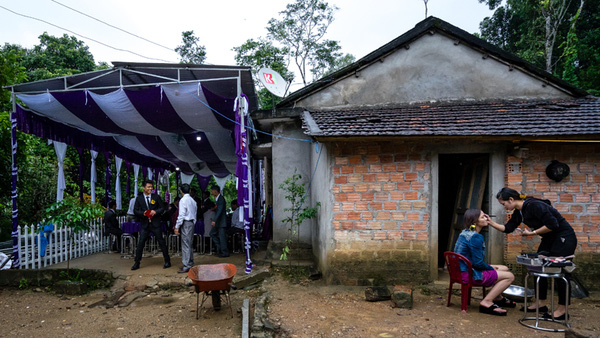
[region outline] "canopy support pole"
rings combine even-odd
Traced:
[[[251,179],[249,172],[248,140],[245,126],[246,108],[246,99],[242,92],[241,79],[241,71],[238,71],[237,86],[237,111],[240,124],[239,140],[235,141],[240,143],[236,145],[236,149],[239,145],[239,152],[236,151],[238,156],[236,168],[236,173],[238,176],[238,202],[243,209],[244,234],[245,234],[244,243],[244,247],[246,262],[245,274],[249,274],[252,272],[253,264],[250,257],[251,243],[251,234],[252,222],[251,217],[252,213],[250,209],[251,205],[250,199]],[[241,195],[242,204],[239,203]]]
[[[12,268],[20,268],[19,247],[18,211],[17,199],[18,195],[17,184],[18,179],[17,162],[17,130],[16,95],[15,97],[14,88],[12,88],[11,96],[12,102],[12,111],[10,115],[11,127],[12,164],[11,181],[12,216],[12,231],[11,235],[13,242],[13,247]]]

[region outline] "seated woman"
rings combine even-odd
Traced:
[[[471,262],[473,269],[473,277],[475,285],[479,285],[492,288],[480,303],[479,312],[499,316],[504,316],[508,313],[504,308],[512,308],[516,307],[516,303],[501,295],[503,291],[509,287],[514,280],[514,276],[505,265],[489,265],[484,262],[484,254],[485,248],[484,237],[479,232],[488,225],[489,218],[484,212],[479,209],[468,209],[463,216],[463,220],[465,228],[458,237],[454,250],[455,252],[464,256]],[[468,270],[466,265],[461,261],[461,269],[463,280],[468,282]]]

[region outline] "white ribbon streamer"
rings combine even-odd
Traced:
[[[65,143],[59,142],[53,142],[55,150],[58,160],[58,170],[57,189],[56,202],[63,200],[64,194],[64,190],[66,189],[66,185],[63,165],[66,154],[67,146]]]
[[[95,189],[95,185],[97,180],[96,163],[95,161],[99,153],[93,150],[90,150],[91,158],[91,171],[90,176],[91,202],[95,204],[96,198]]]
[[[116,209],[121,211],[122,207],[122,201],[121,188],[120,175],[120,171],[122,164],[122,159],[116,156],[115,157],[116,176],[115,185],[115,189]]]

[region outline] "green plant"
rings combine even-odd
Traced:
[[[29,286],[28,280],[27,279],[23,277],[19,282],[19,284],[18,288],[21,289],[27,289]]]
[[[295,237],[299,243],[300,230],[300,226],[305,220],[317,217],[318,207],[320,207],[320,202],[316,203],[315,207],[308,207],[302,208],[307,197],[305,183],[300,183],[302,176],[295,171],[293,175],[285,179],[283,183],[279,185],[279,189],[283,190],[286,194],[285,197],[291,204],[289,208],[284,208],[283,211],[289,215],[281,221],[288,226],[288,238],[285,240],[280,260],[287,260],[290,253],[290,247],[294,241]]]
[[[102,217],[105,209],[98,204],[82,203],[77,199],[72,197],[68,197],[60,201],[55,203],[46,209],[46,217],[48,221],[54,224],[58,227],[67,226],[70,230],[68,240],[67,273],[69,277],[70,267],[70,257],[71,245],[75,234],[79,233],[80,231],[89,229],[89,222],[95,219]]]

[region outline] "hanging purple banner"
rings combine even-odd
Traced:
[[[198,174],[196,174],[196,177],[198,181],[199,186],[202,191],[205,191],[208,187],[210,180],[211,176],[206,176]]]
[[[249,174],[250,169],[248,145],[248,134],[246,129],[241,127],[242,120],[240,114],[244,118],[245,125],[247,125],[247,110],[245,109],[240,109],[240,105],[247,108],[247,98],[242,93],[243,104],[237,105],[236,118],[237,123],[235,127],[236,149],[237,160],[236,169],[236,175],[238,178],[238,205],[243,207],[245,236],[244,247],[246,258],[246,266],[245,273],[249,275],[252,271],[253,265],[250,257],[252,216],[251,207],[251,178]],[[239,112],[242,110],[242,114]]]

